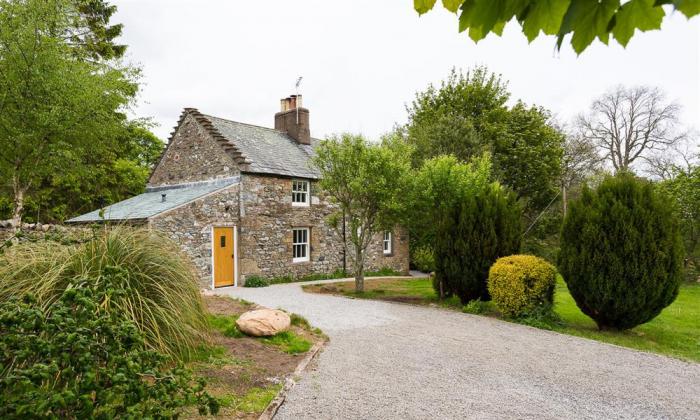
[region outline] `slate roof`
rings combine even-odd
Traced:
[[[117,221],[132,220],[144,220],[166,211],[190,202],[209,194],[236,184],[240,182],[240,177],[230,177],[232,178],[219,179],[210,181],[148,188],[146,192],[142,194],[106,207],[104,209],[104,220]],[[70,223],[94,222],[103,220],[99,215],[100,209],[77,217],[66,221]],[[162,202],[162,194],[166,194],[166,201]]]
[[[242,170],[246,172],[279,175],[304,178],[317,179],[321,176],[318,171],[310,165],[310,160],[319,141],[311,138],[311,145],[298,144],[294,139],[283,132],[274,129],[251,125],[202,114],[199,114],[211,123],[216,135],[220,135],[233,146],[237,153],[243,156],[248,165]]]

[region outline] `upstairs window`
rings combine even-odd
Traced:
[[[309,206],[309,182],[301,180],[292,180],[292,206]]]
[[[309,228],[293,228],[293,262],[304,262],[309,261]]]
[[[385,231],[383,237],[383,254],[386,255],[390,255],[392,252],[392,233],[389,231]]]

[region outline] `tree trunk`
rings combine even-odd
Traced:
[[[563,217],[565,217],[567,212],[567,190],[566,186],[563,186],[562,189],[562,209]]]
[[[362,293],[364,290],[364,256],[362,250],[357,247],[356,246],[355,265],[355,277],[356,293]]]
[[[26,189],[21,186],[17,175],[13,175],[13,182],[14,204],[12,219],[12,223],[16,232],[21,229],[22,215],[24,207]]]

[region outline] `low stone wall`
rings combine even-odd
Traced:
[[[64,243],[79,242],[89,239],[94,234],[91,228],[83,226],[48,224],[40,224],[42,223],[30,224],[24,223],[18,234],[12,224],[5,221],[0,221],[0,244],[4,244],[7,241],[16,238],[19,243],[24,242],[42,240],[46,239]]]

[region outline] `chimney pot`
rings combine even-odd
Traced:
[[[275,114],[275,129],[284,132],[295,140],[300,144],[310,145],[309,110],[302,107],[301,96],[294,94],[282,100],[283,105],[280,112]]]

